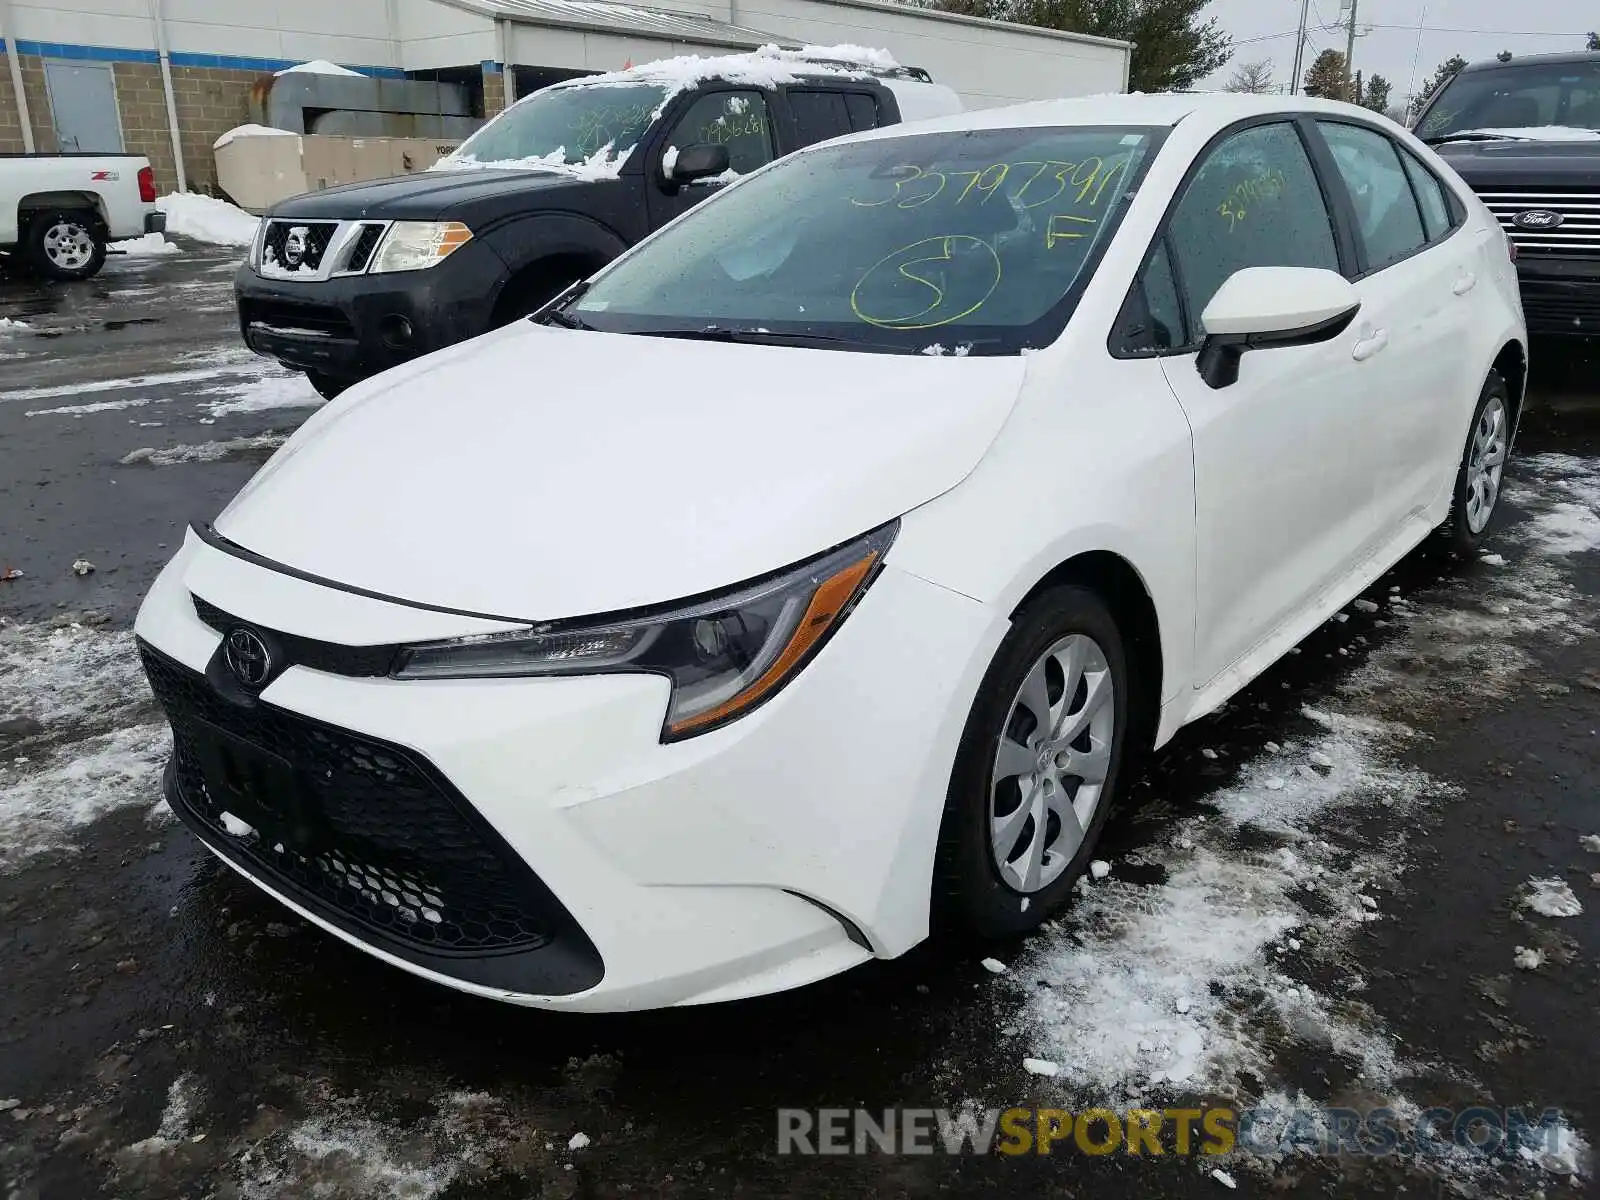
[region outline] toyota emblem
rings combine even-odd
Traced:
[[[1512,219],[1512,224],[1517,228],[1527,230],[1548,230],[1558,228],[1565,220],[1561,213],[1544,209],[1533,209],[1517,213]]]
[[[291,227],[286,239],[283,251],[284,263],[291,268],[299,268],[305,259],[309,243],[309,228],[304,226]]]
[[[250,688],[260,688],[268,681],[275,665],[269,648],[261,636],[249,628],[239,627],[229,632],[226,639],[224,653],[225,662],[239,682]]]

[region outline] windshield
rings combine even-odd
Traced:
[[[600,157],[620,164],[643,137],[667,97],[663,86],[640,83],[617,83],[546,88],[524,99],[476,132],[441,164],[449,167],[493,165],[548,166],[579,165]]]
[[[881,138],[826,146],[785,159],[701,207],[601,275],[566,312],[589,326],[610,331],[710,336],[737,332],[753,340],[794,338],[847,343],[847,348],[958,353],[1009,353],[1050,341],[1063,323],[1075,284],[1113,229],[1157,134],[1149,128],[1076,127],[970,131]]]
[[[1500,132],[1524,137],[1596,136],[1600,130],[1600,63],[1523,64],[1458,73],[1453,77],[1413,131],[1421,138],[1434,139],[1459,134]]]

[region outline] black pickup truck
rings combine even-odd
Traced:
[[[315,192],[284,201],[267,212],[235,284],[241,333],[252,350],[305,373],[324,397],[401,362],[482,333],[528,314],[730,180],[795,149],[846,133],[960,110],[958,97],[917,69],[762,52],[720,59],[676,60],[558,83],[530,95],[475,133],[454,154],[426,173]]]
[[[1497,217],[1510,236],[1516,255],[1525,315],[1531,335],[1600,338],[1600,51],[1520,57],[1470,64],[1437,90],[1419,114],[1412,131],[1445,158]]]

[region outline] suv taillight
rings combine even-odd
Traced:
[[[157,201],[157,196],[153,168],[146,166],[138,171],[138,183],[141,203],[152,204]]]

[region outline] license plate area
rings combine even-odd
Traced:
[[[198,720],[192,722],[193,745],[212,805],[251,825],[267,845],[281,843],[286,848],[304,853],[317,851],[327,844],[327,827],[321,809],[299,773],[289,761],[219,727]]]

